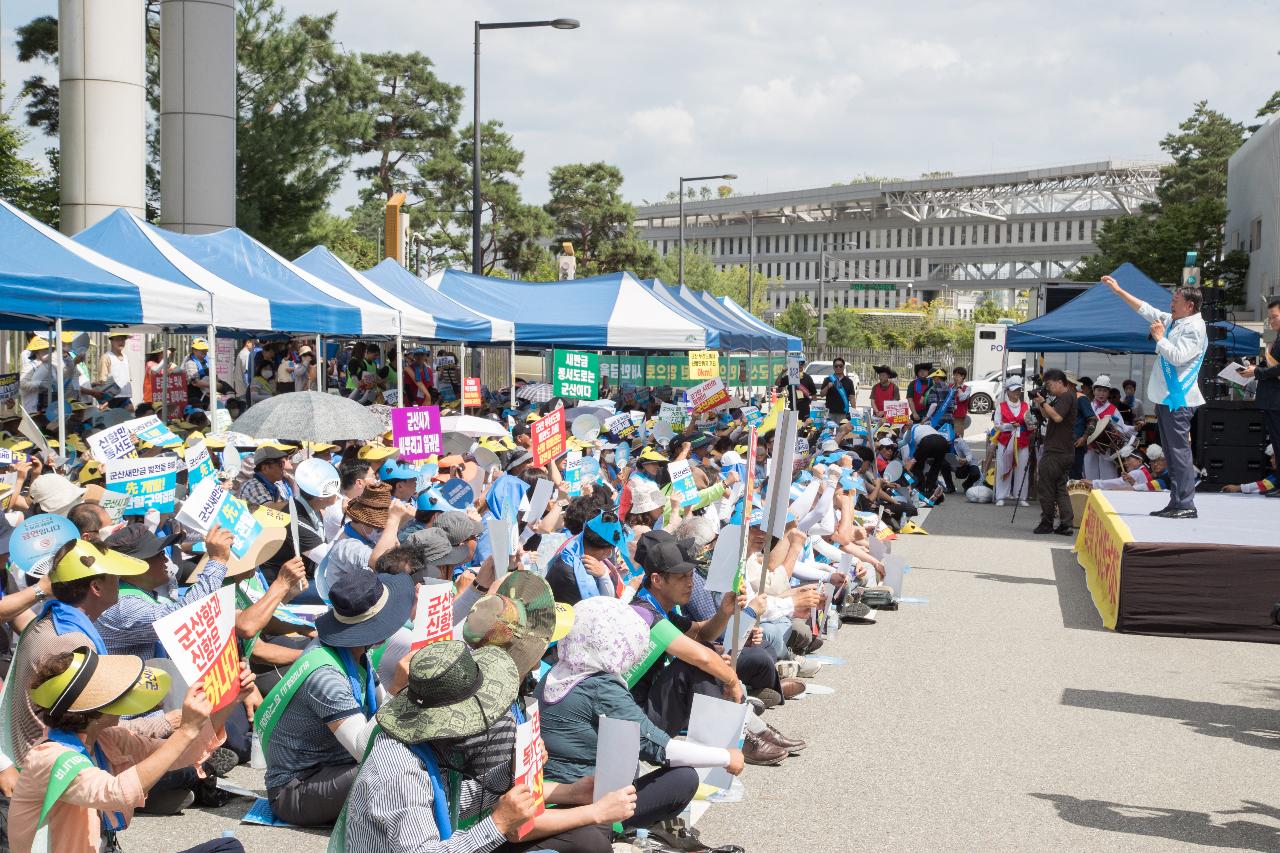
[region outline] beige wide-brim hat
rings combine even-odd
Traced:
[[[233,553],[228,562],[227,579],[237,578],[251,573],[259,566],[276,555],[283,546],[288,534],[288,527],[263,526],[262,531],[250,546],[243,557],[236,557]],[[203,571],[209,559],[205,554],[181,582],[184,586],[194,583]]]

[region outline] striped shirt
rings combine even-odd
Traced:
[[[251,476],[240,487],[238,496],[248,504],[258,506],[279,502],[293,496],[289,484],[284,481],[273,483],[278,497],[256,477]]]
[[[448,840],[442,841],[432,810],[433,790],[428,773],[416,756],[404,745],[384,733],[379,733],[351,789],[347,804],[346,853],[488,853],[507,842],[490,815],[466,830],[455,831]],[[470,779],[462,781],[458,811],[460,819],[477,816],[482,810],[494,808],[499,798]],[[506,761],[505,772],[492,772],[486,782],[492,790],[508,790],[511,786],[511,761]]]
[[[228,567],[219,561],[210,560],[196,581],[184,595],[175,599],[126,595],[122,589],[118,602],[101,615],[95,623],[110,654],[135,655],[144,659],[155,657],[157,639],[153,625],[156,620],[212,593],[221,587]]]

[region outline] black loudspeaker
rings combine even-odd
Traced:
[[[1264,450],[1268,440],[1264,416],[1262,412],[1254,408],[1251,401],[1211,401],[1197,411],[1193,428],[1193,451],[1196,464],[1207,473],[1199,487],[1217,491],[1223,485],[1253,482],[1262,479],[1270,470]]]

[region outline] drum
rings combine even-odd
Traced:
[[[1088,443],[1090,449],[1106,457],[1118,460],[1131,451],[1136,444],[1138,438],[1134,434],[1121,429],[1109,421],[1099,423],[1100,429],[1095,429]]]

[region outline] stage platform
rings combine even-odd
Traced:
[[[1174,520],[1151,517],[1149,513],[1167,505],[1168,493],[1094,491],[1089,494],[1076,543],[1076,552],[1097,609],[1106,627],[1122,632],[1280,643],[1280,628],[1273,623],[1272,609],[1280,603],[1280,500],[1248,495],[1211,493],[1196,495],[1198,520]]]

